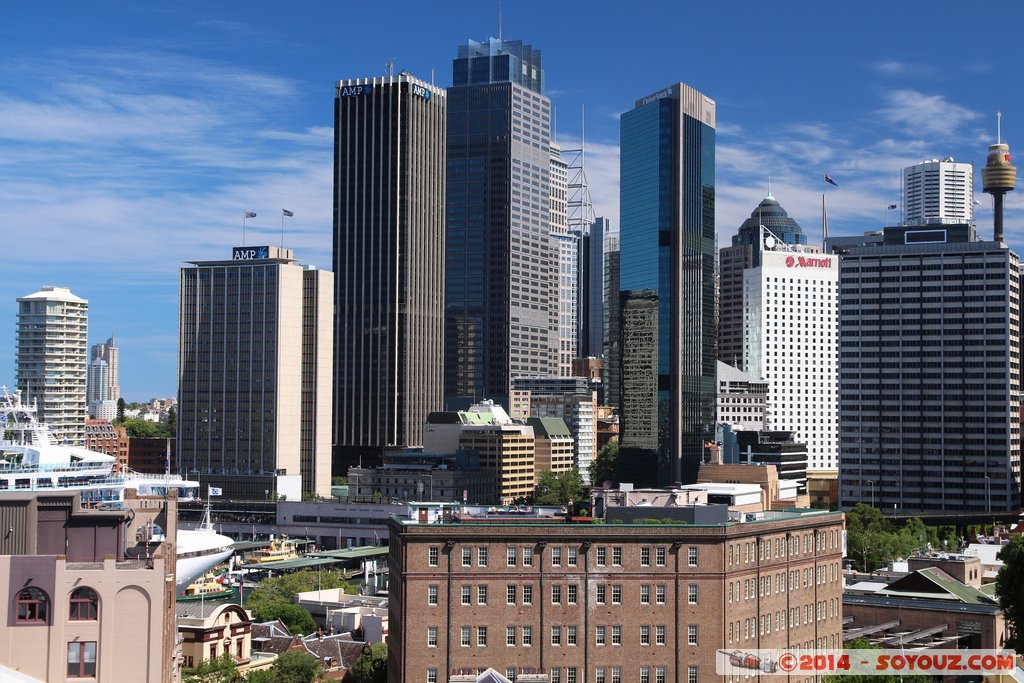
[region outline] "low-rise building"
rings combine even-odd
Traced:
[[[82,508],[79,494],[12,493],[0,500],[0,525],[8,531],[0,537],[0,602],[8,606],[7,628],[0,629],[0,661],[10,670],[32,679],[54,683],[84,679],[104,683],[138,682],[161,683],[171,680],[176,665],[174,616],[176,499],[138,498],[127,491],[124,510]],[[148,542],[155,524],[166,532],[166,541]]]
[[[473,450],[459,448],[453,453],[432,453],[417,449],[401,449],[384,451],[382,466],[373,468],[350,467],[348,471],[348,500],[355,503],[420,500],[461,501],[473,504],[494,502],[497,495],[497,479],[493,470],[481,468],[479,454]]]
[[[843,594],[844,614],[847,620],[844,630],[844,641],[863,638],[880,647],[963,649],[1001,649],[1005,646],[1009,628],[994,592],[995,583],[982,584],[983,568],[978,556],[930,552],[908,557],[906,572],[874,574],[849,583]]]
[[[115,465],[117,471],[124,471],[128,466],[128,439],[125,428],[121,426],[114,426],[109,419],[87,419],[85,425],[85,442],[86,448],[112,456],[118,459]]]
[[[527,424],[533,428],[535,440],[535,472],[538,481],[541,472],[549,470],[556,473],[561,473],[571,470],[574,466],[574,441],[573,436],[563,420],[559,418],[548,418],[532,417],[527,420]]]
[[[180,647],[182,666],[187,669],[198,667],[204,662],[216,659],[227,653],[243,672],[255,668],[264,668],[270,665],[273,658],[259,653],[251,653],[251,630],[252,622],[248,612],[238,605],[200,602],[176,602],[177,629],[181,640]]]
[[[556,509],[485,510],[460,508],[441,515],[390,518],[389,681],[446,681],[469,670],[482,671],[490,667],[517,678],[524,672],[550,683],[577,681],[726,681],[714,672],[717,649],[842,647],[842,514],[823,511],[775,511],[740,515],[713,523],[599,524]],[[688,510],[725,508],[696,505]]]

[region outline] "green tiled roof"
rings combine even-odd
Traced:
[[[912,593],[921,593],[914,590],[912,576],[916,575],[926,580],[939,590],[934,592],[945,593],[947,598],[952,598],[965,604],[990,606],[996,603],[995,599],[983,591],[958,581],[937,568],[925,568],[894,582],[884,593],[897,595],[909,588]]]
[[[571,433],[569,429],[561,418],[538,417],[532,417],[528,419],[527,424],[531,426],[536,430],[549,437],[571,437]]]

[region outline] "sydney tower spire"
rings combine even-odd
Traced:
[[[1001,141],[1001,114],[997,114],[997,142],[989,147],[986,164],[982,171],[983,183],[983,191],[994,196],[994,241],[1002,243],[1004,238],[1003,221],[1003,201],[1005,193],[1013,190],[1015,186],[1016,168],[1012,165],[1008,145]]]

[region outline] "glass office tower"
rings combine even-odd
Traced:
[[[459,410],[487,397],[507,407],[512,377],[558,374],[558,250],[550,235],[550,101],[545,95],[540,52],[521,42],[492,40],[460,46],[453,68],[453,85],[448,91],[445,311],[445,406]]]
[[[664,485],[674,482],[693,483],[696,479],[705,441],[713,436],[717,327],[715,304],[714,163],[715,145],[715,102],[680,82],[637,101],[635,108],[621,116],[620,201],[621,448],[619,460],[620,480],[640,485]]]

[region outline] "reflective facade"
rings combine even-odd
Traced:
[[[621,480],[643,485],[696,481],[705,441],[713,435],[717,330],[715,303],[714,162],[715,146],[715,102],[681,82],[637,101],[635,109],[621,115],[621,176],[620,284],[622,437],[619,464]]]
[[[428,414],[442,408],[443,316],[444,260],[443,256],[446,100],[444,91],[404,73],[381,78],[348,80],[337,83],[335,106],[335,222],[334,239],[335,289],[334,472],[342,475],[349,466],[379,464],[386,446],[421,447],[422,426]]]
[[[444,385],[446,408],[461,409],[484,397],[508,406],[511,377],[558,374],[558,249],[550,234],[550,101],[544,94],[540,52],[518,41],[488,41],[461,46],[453,65],[453,86],[448,89]]]

